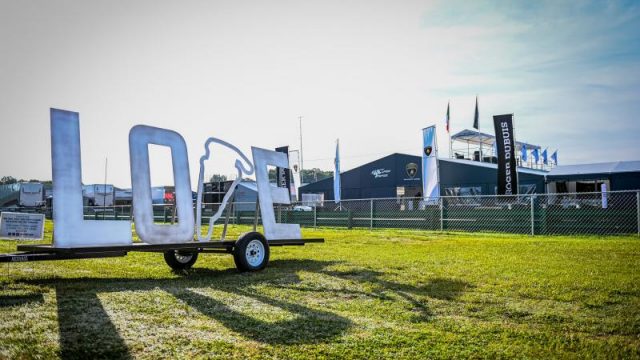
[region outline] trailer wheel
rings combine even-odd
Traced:
[[[264,236],[257,232],[249,232],[244,234],[236,241],[233,252],[234,257],[234,261],[239,271],[258,271],[264,269],[268,264],[270,252],[269,246]]]
[[[196,261],[198,257],[198,252],[183,252],[176,250],[172,250],[164,253],[164,258],[166,263],[174,270],[183,270],[191,268]]]

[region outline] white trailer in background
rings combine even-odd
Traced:
[[[115,203],[115,190],[113,185],[107,184],[92,184],[93,194],[93,205],[98,206],[113,206]]]
[[[24,207],[36,207],[43,206],[45,197],[45,191],[44,187],[42,183],[33,182],[33,183],[20,183],[19,206]]]

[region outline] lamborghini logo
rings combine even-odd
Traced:
[[[430,156],[432,152],[432,146],[428,146],[424,148],[424,152],[426,156]]]
[[[410,163],[406,165],[406,172],[409,177],[409,178],[413,178],[416,176],[418,168],[417,164],[413,163]]]

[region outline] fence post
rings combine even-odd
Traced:
[[[534,225],[535,227],[534,214],[534,205],[535,197],[533,194],[530,198],[530,202],[531,226],[531,234],[532,236],[535,234]]]
[[[440,231],[443,231],[444,226],[443,225],[444,220],[443,217],[443,198],[441,197],[439,198],[440,216]]]
[[[314,230],[317,226],[317,204],[314,204],[313,209],[313,224]]]
[[[637,231],[639,237],[640,235],[640,191],[637,191],[636,194],[636,201],[637,219]]]
[[[370,199],[370,231],[373,227],[373,199]]]

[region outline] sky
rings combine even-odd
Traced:
[[[448,156],[448,136],[443,127],[447,103],[451,106],[452,133],[472,126],[475,97],[479,96],[480,130],[493,134],[492,115],[514,113],[516,139],[558,151],[560,164],[569,164],[640,159],[640,1],[381,1],[377,0],[267,1],[186,1],[0,0],[0,176],[45,180],[51,178],[50,107],[80,112],[83,183],[103,183],[107,158],[107,182],[122,187],[130,187],[128,132],[134,125],[142,124],[175,130],[183,136],[188,146],[191,180],[195,188],[204,141],[212,135],[234,144],[249,156],[251,146],[272,149],[281,145],[299,149],[299,116],[302,120],[304,168],[332,169],[336,141],[339,137],[342,172],[394,152],[421,154],[421,128],[437,124],[440,156]],[[173,184],[168,149],[154,146],[151,151],[152,186]],[[225,149],[215,147],[204,173],[233,175],[235,156]]]

